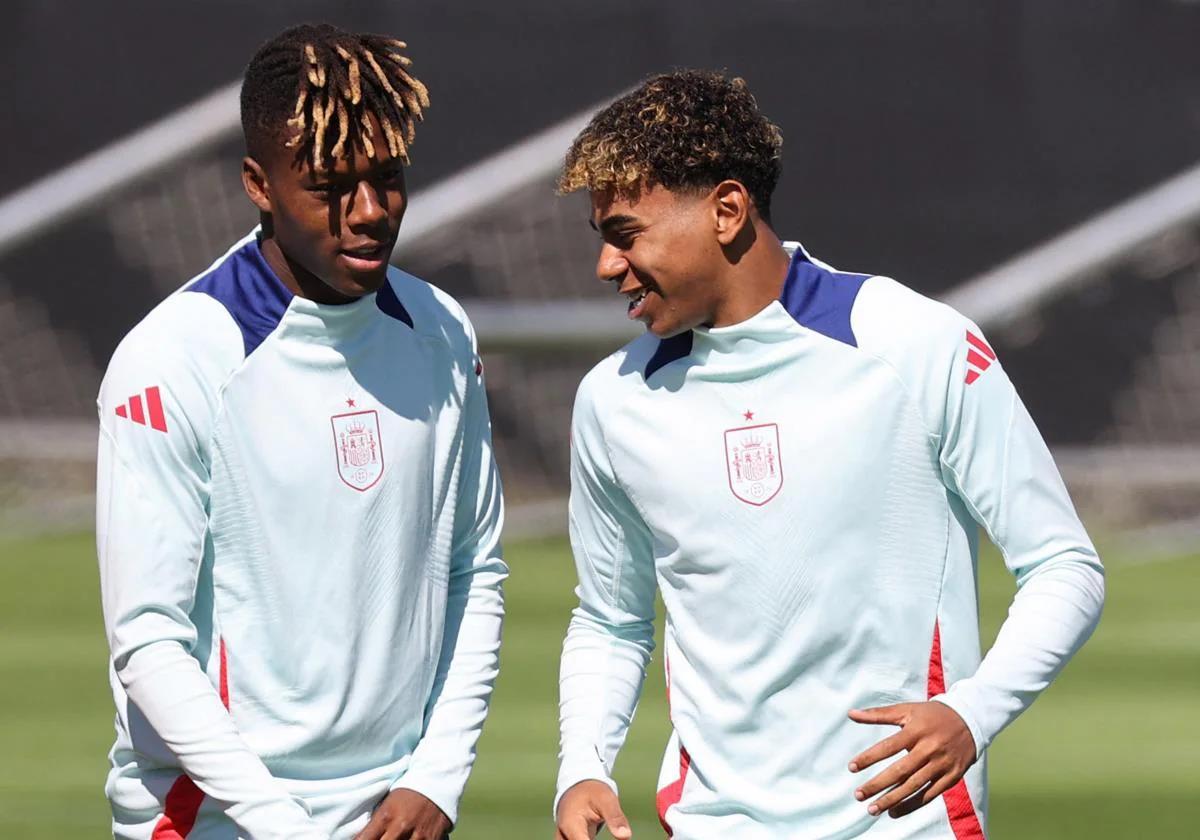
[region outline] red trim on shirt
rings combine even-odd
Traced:
[[[677,780],[658,792],[656,796],[656,806],[660,822],[668,837],[673,837],[673,831],[666,819],[666,815],[669,808],[679,803],[681,799],[683,787],[689,770],[691,761],[690,756],[686,749],[680,746],[679,751],[679,776]]]
[[[995,361],[997,357],[993,349],[981,338],[968,330],[966,334],[967,341],[971,344],[991,360]]]
[[[185,840],[194,826],[205,795],[190,777],[182,773],[172,785],[164,800],[164,813],[156,825],[150,840]],[[229,706],[228,674],[226,648],[223,638],[219,642],[219,692],[222,703],[228,710]]]
[[[945,692],[944,672],[941,654],[940,631],[940,624],[935,619],[935,624],[929,664],[927,687],[929,699]]]
[[[668,837],[673,837],[673,831],[666,819],[667,810],[681,801],[682,791],[691,763],[690,755],[681,743],[679,749],[679,778],[656,793],[656,808],[660,822]],[[666,696],[669,719],[671,704],[671,679],[669,657],[664,655],[664,666],[666,681]]]
[[[129,401],[129,409],[130,419],[134,422],[145,426],[145,418],[143,408],[142,400],[140,395],[133,395]]]
[[[942,797],[947,809],[950,824],[956,840],[985,840],[985,836],[974,807],[965,780],[961,780],[944,793]],[[929,698],[945,693],[945,682],[943,662],[941,652],[940,625],[935,621],[932,645],[930,655],[927,689]]]
[[[973,349],[968,349],[967,360],[968,364],[977,368],[981,371],[986,371],[990,366],[992,362]]]
[[[151,427],[157,431],[168,432],[162,401],[161,402],[160,390],[158,386],[152,386],[146,389],[147,405]]]
[[[190,833],[198,816],[198,812],[205,795],[186,774],[178,777],[170,789],[165,799],[163,816],[156,825],[150,840],[182,840]]]
[[[222,702],[227,710],[230,708],[230,703],[228,681],[228,671],[226,645],[222,637],[219,642],[219,694]]]

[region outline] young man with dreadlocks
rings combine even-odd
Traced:
[[[680,838],[982,838],[985,821],[984,749],[1041,692],[1092,632],[1104,601],[1103,570],[1039,434],[976,324],[886,277],[839,272],[775,235],[769,204],[780,170],[781,133],[759,112],[743,81],[689,70],[651,79],[595,116],[568,152],[560,188],[590,190],[593,223],[603,239],[597,269],[648,332],[597,366],[580,385],[574,412],[570,527],[581,586],[561,662],[561,762],[556,808],[559,839],[585,840],[605,821],[616,838],[631,836],[609,774],[634,710],[651,649],[655,589],[666,607],[665,659],[673,734],[662,769],[656,804],[665,829]],[[996,642],[980,661],[976,588],[977,533],[981,524],[1000,549],[1020,588]]]
[[[98,542],[117,731],[107,789],[117,838],[219,840],[280,838],[441,839],[454,823],[497,672],[502,615],[501,497],[473,328],[450,297],[388,264],[406,204],[404,166],[428,93],[409,72],[402,42],[322,25],[290,29],[260,48],[246,71],[241,100],[246,145],[242,179],[262,225],[147,316],[119,345],[100,390]]]

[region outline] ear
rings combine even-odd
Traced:
[[[715,208],[715,230],[720,246],[729,246],[735,241],[749,220],[751,205],[751,199],[745,186],[737,180],[725,180],[715,187],[712,194]]]
[[[272,213],[272,205],[268,180],[265,170],[258,162],[251,157],[243,157],[242,166],[242,181],[244,189],[251,202],[263,213]]]

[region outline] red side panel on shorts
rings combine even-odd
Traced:
[[[673,836],[673,831],[666,819],[667,810],[678,803],[681,799],[683,787],[689,770],[691,759],[686,749],[681,746],[679,751],[680,763],[679,776],[677,780],[658,792],[656,798],[657,812],[662,826],[669,837]]]
[[[961,780],[943,794],[943,800],[946,806],[952,830],[957,840],[985,840],[985,836],[969,794],[965,780]],[[945,681],[940,642],[940,628],[936,620],[929,662],[929,670],[927,691],[930,698],[945,692]]]
[[[205,795],[188,775],[184,774],[178,777],[168,792],[164,802],[164,814],[155,827],[151,840],[184,840],[193,828]],[[226,648],[222,638],[219,644],[219,693],[223,704],[229,709],[229,699]]]

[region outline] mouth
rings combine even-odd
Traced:
[[[626,297],[628,302],[627,307],[627,315],[629,319],[634,320],[640,319],[644,314],[646,301],[651,289],[644,287],[640,287],[623,293]]]
[[[360,271],[375,271],[386,266],[390,252],[390,247],[384,243],[369,243],[351,248],[340,249],[338,253],[340,259],[353,270]]]

